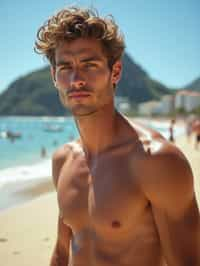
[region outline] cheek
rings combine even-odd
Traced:
[[[107,82],[110,78],[111,75],[110,74],[106,68],[105,69],[101,69],[96,72],[92,73],[90,77],[91,79],[92,80],[97,79],[101,81],[103,83]]]
[[[110,102],[111,98],[112,100],[114,96],[114,92],[111,80],[109,79],[108,79],[103,82],[104,83],[99,84],[98,89],[96,91],[96,96],[97,102]]]
[[[97,94],[102,97],[107,95],[109,96],[112,92],[111,75],[108,73],[102,73],[102,75],[95,75],[89,80],[90,86],[94,88],[95,91],[96,89]]]
[[[58,85],[60,85],[58,86],[62,88],[63,86],[66,87],[66,86],[69,82],[69,78],[67,74],[65,73],[56,73],[56,79]]]
[[[67,102],[67,98],[62,90],[59,89],[58,91],[60,100],[63,106],[66,106]]]

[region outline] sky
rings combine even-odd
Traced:
[[[64,7],[71,5],[77,5],[85,7],[95,7],[103,17],[111,13],[125,36],[126,46],[126,51],[134,60],[138,64],[153,78],[172,88],[179,88],[187,85],[200,76],[200,35],[200,21],[199,17],[200,9],[200,1],[198,0],[125,0],[121,1],[113,0],[89,0],[81,1],[47,0],[36,0],[32,1],[22,0],[0,0],[0,65],[0,93],[4,90],[16,79],[41,68],[49,63],[40,55],[35,54],[33,49],[37,31],[40,26],[51,16]]]

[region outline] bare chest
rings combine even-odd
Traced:
[[[100,158],[89,166],[87,164],[83,156],[78,156],[65,164],[61,173],[58,186],[58,200],[60,211],[62,214],[66,223],[75,231],[79,231],[90,225],[97,231],[100,233],[111,233],[117,228],[119,232],[125,232],[132,228],[134,224],[138,224],[140,217],[142,214],[147,203],[139,187],[137,174],[134,170],[134,161],[128,156],[115,156]]]

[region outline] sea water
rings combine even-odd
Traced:
[[[15,181],[21,179],[38,178],[44,176],[50,176],[51,174],[50,159],[53,153],[57,148],[65,143],[78,137],[78,132],[74,120],[70,117],[22,117],[0,117],[0,132],[2,133],[8,131],[8,130],[14,133],[20,133],[22,137],[13,139],[5,138],[1,136],[0,141],[0,188],[4,183]],[[45,149],[46,154],[42,156],[42,148]],[[49,128],[53,130],[48,130]]]

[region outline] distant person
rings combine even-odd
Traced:
[[[171,119],[170,123],[169,132],[169,139],[172,143],[173,142],[175,141],[174,132],[175,119]]]
[[[46,148],[43,146],[42,145],[41,152],[41,157],[44,158],[47,156]]]
[[[186,134],[188,142],[190,142],[191,137],[192,133],[192,126],[193,120],[189,119],[186,121]]]
[[[49,19],[38,31],[36,46],[38,52],[45,55],[50,61],[52,78],[64,107],[69,108],[74,116],[81,138],[62,146],[53,154],[52,169],[52,174],[57,193],[59,211],[57,240],[51,261],[51,266],[161,266],[200,266],[200,218],[194,191],[192,171],[188,162],[184,156],[177,148],[154,131],[131,122],[114,108],[114,95],[122,73],[122,57],[125,45],[122,35],[112,17],[101,18],[94,10],[79,8],[67,8],[62,10]]]
[[[186,124],[186,134],[188,142],[190,142],[190,138],[192,133],[192,123],[189,121],[187,121]]]
[[[196,119],[192,124],[192,132],[194,133],[195,137],[195,142],[194,146],[196,150],[198,150],[200,143],[200,119]]]

